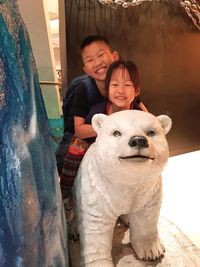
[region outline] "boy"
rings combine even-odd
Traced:
[[[91,106],[105,101],[106,96],[105,89],[105,81],[106,73],[108,68],[111,63],[118,59],[118,53],[112,50],[108,41],[105,37],[97,35],[92,35],[86,37],[82,42],[80,46],[80,50],[83,62],[83,69],[85,73],[89,76],[92,93],[92,101],[88,96],[85,83],[81,83],[75,94],[73,101],[74,101],[73,106],[70,112],[70,116],[74,120],[70,120],[68,116],[66,116],[63,110],[64,122],[64,135],[56,151],[56,157],[57,161],[58,173],[60,174],[62,168],[67,147],[74,133],[79,137],[83,139],[86,135],[88,137],[89,135],[94,136],[94,131],[91,125],[85,124],[85,119],[90,110]]]

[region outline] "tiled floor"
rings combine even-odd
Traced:
[[[161,214],[166,218],[172,222],[184,232],[194,244],[200,248],[200,193],[200,150],[195,152],[188,153],[177,156],[170,157],[167,165],[163,173],[163,201],[161,210]]]
[[[113,241],[112,256],[113,262],[115,267],[151,267],[155,266],[160,267],[200,267],[200,251],[174,224],[169,221],[167,221],[164,217],[160,217],[158,229],[166,250],[164,257],[160,259],[153,262],[151,261],[145,261],[139,260],[136,256],[134,251],[130,243],[130,235],[129,228],[124,226],[123,224],[117,224],[115,228]],[[75,242],[69,242],[69,246],[71,263],[70,267],[80,267],[80,260],[79,241]],[[100,266],[107,267],[107,265],[97,265]]]

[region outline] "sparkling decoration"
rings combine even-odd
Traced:
[[[152,0],[99,0],[100,3],[104,5],[110,5],[112,7],[116,8],[121,5],[122,7],[127,8],[132,6],[136,6],[139,5],[144,2],[149,1],[154,1]],[[160,0],[155,0],[158,1]]]
[[[179,2],[180,6],[184,8],[187,14],[191,19],[196,27],[200,30],[200,0],[180,0]],[[139,5],[144,2],[151,1],[160,1],[158,0],[98,0],[101,4],[106,5],[108,5],[114,8],[121,6],[125,8],[131,7]]]
[[[5,79],[5,73],[4,69],[3,62],[1,59],[0,57],[0,112],[1,110],[5,105],[6,104],[5,95],[5,91],[4,87]]]
[[[180,5],[184,8],[187,14],[192,20],[196,27],[200,30],[200,3],[196,3],[198,2],[196,0],[193,0],[189,1],[180,1]]]

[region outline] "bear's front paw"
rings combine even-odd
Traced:
[[[155,240],[151,240],[148,238],[142,240],[142,239],[136,241],[136,239],[132,245],[132,246],[136,253],[139,259],[148,261],[157,260],[162,257],[164,256],[165,250],[164,246],[161,240],[160,240],[158,236]]]

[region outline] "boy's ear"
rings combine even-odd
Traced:
[[[88,75],[90,76],[90,73],[88,71],[86,66],[84,64],[83,69],[83,71]]]
[[[83,70],[87,75],[88,73],[87,74],[87,69],[84,64],[83,69]]]
[[[119,58],[118,52],[116,51],[114,51],[113,54],[114,60],[118,60]]]

